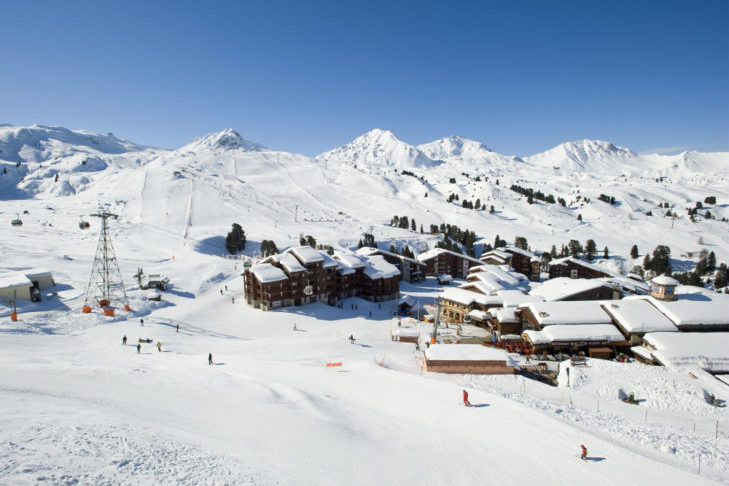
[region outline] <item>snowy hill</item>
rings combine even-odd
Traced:
[[[486,171],[490,174],[495,174],[500,171],[518,170],[518,166],[524,167],[524,161],[518,157],[502,155],[491,150],[484,144],[458,136],[452,136],[416,147],[432,159],[441,160],[448,162],[447,166],[462,171]]]
[[[609,172],[612,164],[617,163],[621,166],[630,159],[634,158],[636,154],[626,148],[616,146],[609,142],[590,140],[582,140],[573,142],[566,142],[544,152],[524,158],[528,163],[541,167],[550,167],[574,171],[592,171]],[[611,168],[615,170],[615,165]]]
[[[73,131],[66,128],[37,125],[29,127],[17,127],[9,125],[0,125],[0,159],[13,162],[44,162],[56,157],[68,156],[70,152],[82,152],[108,154],[120,154],[133,151],[140,151],[146,148],[117,138],[110,134],[103,135],[81,130]]]
[[[430,158],[417,148],[398,139],[390,130],[373,129],[350,142],[318,156],[317,160],[337,165],[342,164],[376,167],[388,167],[400,169],[409,169],[414,167],[425,168],[438,166],[440,162]]]

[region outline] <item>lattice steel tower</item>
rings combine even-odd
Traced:
[[[90,216],[99,217],[102,221],[101,232],[92,268],[91,274],[83,308],[83,312],[87,313],[91,311],[93,305],[98,305],[102,307],[123,307],[126,311],[130,310],[127,297],[108,228],[108,222],[109,218],[118,219],[118,215],[101,210],[96,214]]]

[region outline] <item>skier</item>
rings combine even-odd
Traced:
[[[297,327],[295,322],[293,325],[293,331],[297,331]]]
[[[235,302],[235,298],[233,296],[232,298],[232,304],[236,303]]]
[[[581,459],[584,460],[587,458],[587,450],[585,446],[584,445],[580,445],[581,451]]]
[[[349,339],[351,344],[354,344],[355,342],[355,337],[354,339],[353,334],[350,334]]]
[[[161,348],[162,346],[160,340],[159,342],[158,340],[157,345],[158,352],[161,352]]]
[[[469,398],[468,392],[464,389],[463,392],[463,399],[464,405],[470,407],[471,405]]]
[[[213,364],[213,360],[212,353],[209,353],[208,360],[208,364],[211,365]]]
[[[124,335],[122,341],[122,345],[125,346],[126,346],[127,342],[127,337],[128,336]]]
[[[176,332],[180,333],[179,332],[179,324],[180,323],[176,324]]]
[[[225,291],[228,291],[228,288],[226,284],[225,287]]]
[[[143,327],[144,325],[144,320],[142,317],[140,320],[140,326]]]
[[[138,343],[136,347],[137,351],[137,354],[140,354],[141,352],[141,343]]]
[[[223,291],[221,288],[220,291],[221,297],[223,295]]]

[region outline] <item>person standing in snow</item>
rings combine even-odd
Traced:
[[[295,322],[293,325],[293,331],[297,331],[297,327]]]
[[[144,325],[144,320],[142,317],[140,320],[140,326],[143,327]]]
[[[127,337],[128,336],[124,335],[122,341],[122,345],[125,346],[127,345]]]
[[[211,365],[213,364],[213,360],[212,353],[209,353],[208,360],[208,364]]]
[[[137,349],[137,354],[140,354],[141,352],[141,343],[138,343],[136,347]]]
[[[180,323],[176,324],[176,332],[180,333],[179,332],[179,324]]]
[[[580,445],[581,451],[581,459],[584,460],[587,458],[587,450],[585,446],[584,445]]]
[[[463,399],[464,405],[470,407],[471,405],[469,398],[468,392],[464,389],[463,392]]]
[[[354,344],[355,342],[355,337],[354,339],[353,334],[350,334],[349,338],[350,342],[350,343]]]
[[[160,340],[159,342],[158,340],[157,345],[158,352],[161,352],[161,348],[162,346]]]

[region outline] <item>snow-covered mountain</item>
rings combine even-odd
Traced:
[[[215,132],[199,137],[195,138],[192,142],[177,150],[180,152],[197,152],[203,150],[228,150],[241,149],[247,151],[263,151],[268,149],[261,145],[245,139],[236,131],[231,128],[219,132]]]
[[[432,142],[416,146],[425,154],[432,159],[445,161],[463,170],[482,169],[508,169],[525,163],[519,157],[503,155],[493,151],[480,142],[464,138],[460,136],[451,136]]]
[[[604,171],[608,169],[616,170],[615,163],[621,166],[637,156],[636,154],[627,148],[616,146],[609,142],[584,139],[579,141],[566,142],[544,152],[524,158],[529,163],[541,167],[549,167],[572,171]]]
[[[9,125],[0,125],[0,159],[13,162],[43,162],[58,157],[68,156],[74,153],[85,152],[91,154],[120,154],[128,152],[145,150],[147,147],[119,139],[111,134],[103,135],[81,130],[70,130],[66,128],[37,125],[29,127],[17,127]]]
[[[114,200],[127,218],[154,225],[189,239],[205,239],[205,234],[224,232],[231,222],[245,215],[245,227],[252,239],[276,239],[280,247],[295,243],[300,233],[313,234],[320,241],[344,248],[356,243],[362,232],[373,232],[385,247],[406,245],[419,251],[433,246],[438,237],[388,226],[393,215],[407,215],[427,230],[431,224],[447,223],[474,230],[488,242],[497,234],[511,242],[515,236],[525,236],[534,249],[545,250],[573,239],[594,239],[601,248],[606,245],[617,258],[610,261],[628,271],[635,262],[626,257],[633,242],[646,251],[667,242],[677,255],[697,250],[699,239],[712,248],[721,262],[729,258],[729,233],[723,218],[729,218],[727,174],[729,170],[729,154],[687,152],[675,155],[640,155],[606,142],[584,141],[564,144],[526,159],[494,153],[481,143],[456,136],[414,147],[385,130],[373,130],[347,144],[314,158],[267,149],[230,129],[200,137],[177,150],[152,149],[104,135],[61,128],[1,126],[0,131],[0,198],[6,202],[36,200],[54,206],[63,203],[76,210]],[[523,195],[508,189],[514,185],[565,200],[565,206],[535,200],[531,206]],[[716,205],[707,204],[693,223],[685,209],[711,196],[718,198]],[[597,200],[602,193],[615,198],[613,206]],[[480,203],[481,210],[465,208],[464,203]],[[665,219],[667,202],[676,218]],[[10,215],[23,209],[20,205],[5,211]],[[629,245],[623,234],[632,234]],[[703,217],[708,209],[713,219]]]
[[[324,161],[335,165],[344,164],[369,167],[373,168],[380,167],[387,167],[400,169],[423,168],[435,167],[442,162],[430,158],[419,149],[397,138],[390,130],[374,129],[348,143],[317,156],[317,160]]]

